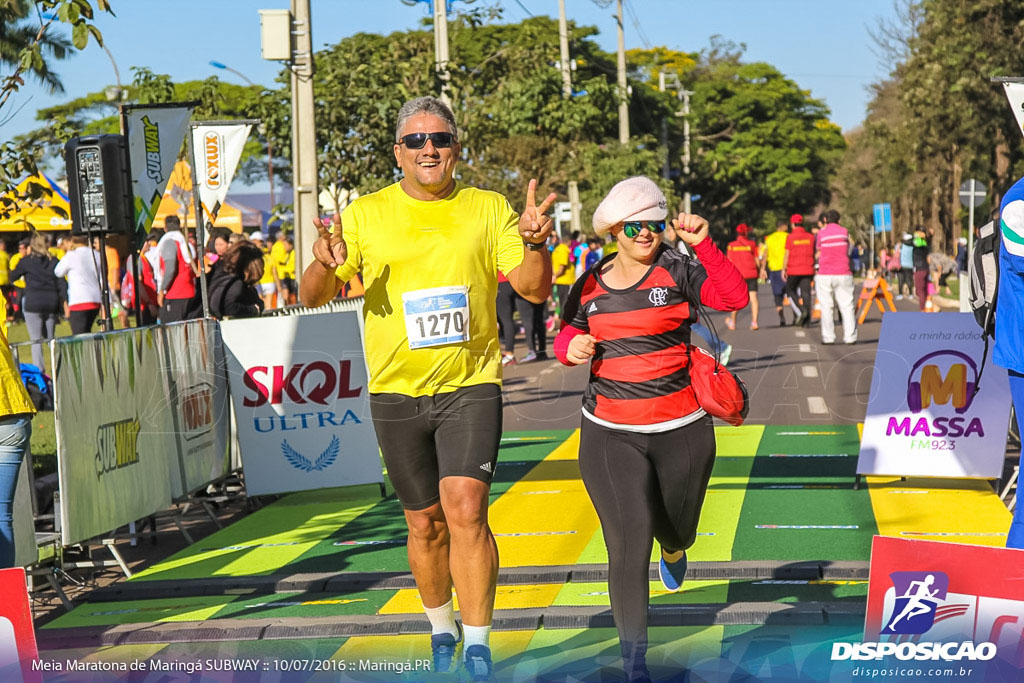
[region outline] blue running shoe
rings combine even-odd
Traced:
[[[449,633],[435,634],[431,636],[431,645],[433,660],[433,671],[440,673],[448,673],[454,670],[452,665],[459,643],[461,643],[463,635],[461,626],[456,621],[456,625],[459,632],[457,637]]]
[[[680,589],[685,577],[687,566],[687,560],[685,552],[679,560],[669,563],[665,559],[663,550],[659,564],[659,576],[664,587],[669,591],[675,592]]]
[[[469,646],[465,652],[465,669],[469,676],[469,681],[494,681],[493,668],[490,649],[487,646],[478,644]]]

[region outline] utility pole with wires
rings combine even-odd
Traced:
[[[670,87],[676,89],[678,98],[682,101],[682,109],[676,112],[675,116],[683,118],[683,125],[684,141],[682,159],[683,164],[682,177],[684,186],[688,179],[690,172],[690,133],[689,116],[690,112],[689,99],[693,92],[684,88],[677,74],[668,74],[659,71],[659,92],[665,92]],[[670,172],[670,154],[668,150],[668,123],[666,119],[662,124],[662,141],[666,148],[666,156],[663,168],[663,177],[669,178]],[[691,213],[691,193],[687,190],[684,194],[684,213]]]
[[[449,91],[450,74],[448,70],[449,52],[447,14],[447,0],[434,0],[433,5],[434,29],[435,59],[435,68],[441,81],[441,89],[440,98],[446,105],[451,106]]]
[[[570,60],[567,23],[565,5],[565,0],[559,0],[559,31],[560,53],[560,62],[563,84],[563,97],[568,98],[572,97],[572,87],[570,67]]]
[[[628,103],[629,99],[626,76],[626,66],[623,19],[623,0],[617,0],[617,10],[616,14],[618,37],[617,72],[617,82],[619,101],[619,142],[624,145],[629,142],[629,110]]]

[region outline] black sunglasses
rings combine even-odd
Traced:
[[[662,221],[628,221],[623,223],[623,231],[627,237],[632,239],[637,237],[645,224],[651,233],[656,234],[662,233],[666,229],[666,224],[663,219]]]
[[[424,147],[428,139],[432,142],[435,148],[450,148],[455,140],[455,136],[450,132],[434,132],[432,133],[411,133],[400,138],[399,144],[404,144],[407,148],[418,150]]]

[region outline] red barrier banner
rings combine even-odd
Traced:
[[[991,665],[998,663],[1018,670],[1024,667],[1024,550],[874,536],[872,548],[864,641],[887,645],[875,652],[916,660],[990,662],[985,668],[992,673]]]
[[[41,680],[40,674],[33,670],[32,663],[38,659],[37,649],[26,584],[26,576],[23,568],[13,568],[0,570],[0,679],[6,683],[35,683]]]

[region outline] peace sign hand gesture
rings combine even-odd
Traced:
[[[524,241],[535,244],[543,244],[551,233],[553,226],[553,222],[546,212],[557,197],[556,193],[550,193],[540,205],[536,207],[536,195],[537,179],[530,179],[527,192],[526,206],[520,217],[519,226],[519,232]]]
[[[335,221],[335,228],[332,232],[319,218],[313,218],[312,222],[317,230],[319,236],[313,246],[313,257],[326,268],[332,269],[344,264],[347,259],[347,246],[343,239],[340,216],[336,216]]]

